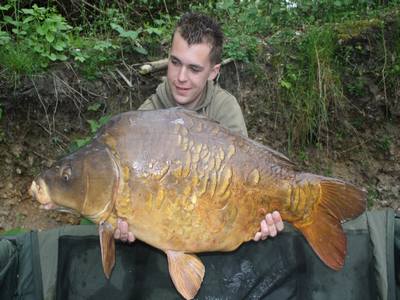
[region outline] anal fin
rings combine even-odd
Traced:
[[[180,252],[169,250],[165,251],[168,258],[169,273],[176,288],[181,295],[186,299],[193,299],[196,295],[200,287],[204,277],[205,269],[203,264],[197,256]]]
[[[112,225],[106,222],[102,222],[99,226],[99,232],[101,251],[103,270],[105,275],[107,279],[109,279],[113,268],[115,264],[115,248],[114,231]]]

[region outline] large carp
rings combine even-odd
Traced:
[[[181,109],[168,110],[127,112],[114,117],[100,130],[90,144],[63,159],[32,182],[31,193],[47,209],[61,207],[74,209],[100,226],[100,238],[104,271],[108,278],[114,265],[115,254],[113,234],[118,217],[127,220],[131,232],[139,239],[165,252],[168,258],[169,270],[173,283],[184,298],[191,299],[197,294],[204,276],[204,265],[193,253],[215,251],[233,251],[244,242],[251,240],[259,229],[260,222],[267,212],[279,211],[283,219],[301,231],[311,246],[324,263],[336,271],[343,267],[346,250],[346,239],[340,222],[356,217],[365,210],[365,191],[340,180],[301,172],[283,155],[250,139],[234,133],[198,114]]]

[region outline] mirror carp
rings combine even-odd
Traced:
[[[176,288],[185,299],[193,299],[200,288],[205,272],[204,265],[194,253],[216,251],[233,251],[243,243],[252,240],[267,212],[279,211],[284,221],[289,222],[302,233],[315,252],[326,265],[335,270],[343,268],[346,252],[346,238],[340,223],[359,216],[366,209],[366,191],[338,179],[302,172],[284,155],[250,139],[231,132],[220,125],[196,113],[179,108],[152,111],[132,111],[117,115],[101,128],[90,144],[69,155],[41,174],[33,181],[30,192],[46,209],[68,208],[78,212],[99,225],[99,231],[104,273],[109,278],[115,262],[115,242],[113,236],[118,217],[126,220],[135,237],[163,251],[167,256],[170,275]]]

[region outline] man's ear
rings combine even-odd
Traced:
[[[211,71],[210,72],[208,79],[210,80],[214,80],[216,78],[219,73],[221,66],[221,64],[217,64],[213,66]]]

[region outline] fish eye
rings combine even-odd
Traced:
[[[71,167],[67,166],[68,167],[62,168],[61,174],[61,178],[66,182],[69,181],[69,180],[71,176]]]

